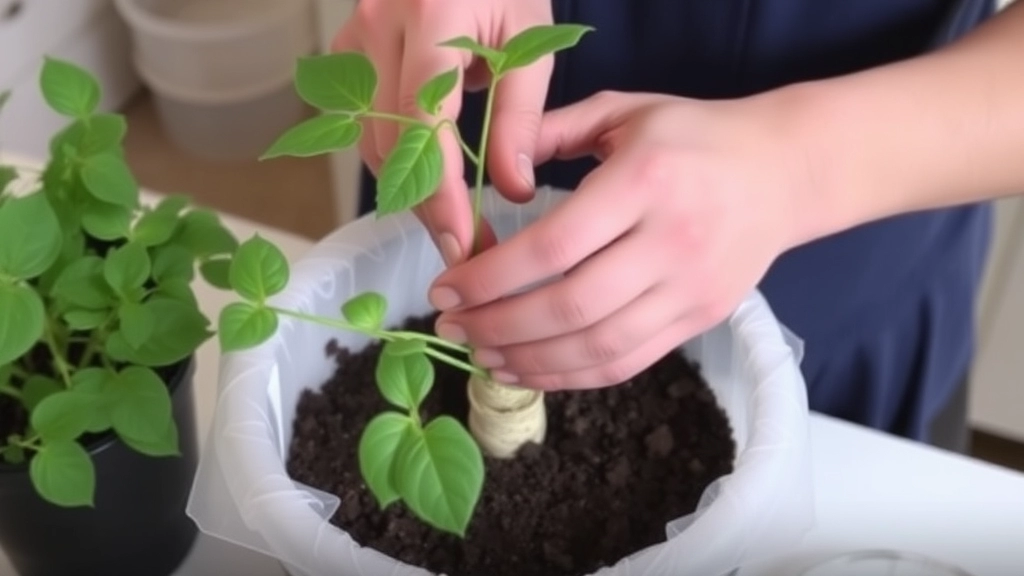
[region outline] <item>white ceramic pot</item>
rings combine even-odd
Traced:
[[[687,355],[698,362],[734,430],[737,453],[733,471],[708,487],[696,512],[666,525],[667,540],[597,573],[608,575],[716,576],[729,573],[744,563],[790,549],[811,525],[813,517],[808,442],[808,413],[805,383],[798,368],[803,345],[781,326],[760,294],[754,292],[723,323],[682,346]],[[327,522],[339,504],[337,498],[290,480],[285,465],[296,404],[303,389],[316,388],[332,376],[337,366],[323,352],[325,343],[335,337],[341,346],[359,349],[367,343],[366,338],[301,321],[283,320],[276,335],[260,347],[223,357],[215,418],[188,510],[204,532],[275,556],[295,576],[429,576],[429,571],[404,564],[354,542],[348,534]],[[335,315],[343,301],[362,291],[376,290],[389,300],[388,324],[433,311],[426,298],[427,287],[444,266],[425,230],[410,213],[378,218],[369,214],[329,235],[293,266],[289,287],[275,299],[279,305],[312,313]],[[543,188],[528,205],[511,204],[489,190],[483,210],[500,238],[505,238],[536,219],[566,195]]]

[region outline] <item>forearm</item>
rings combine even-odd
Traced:
[[[805,147],[807,176],[814,189],[808,201],[809,228],[804,235],[807,240],[877,219],[908,212],[981,201],[1024,192],[1024,0],[1020,1],[957,43],[932,54],[834,79],[813,82],[779,91],[778,97],[790,99],[801,148]]]

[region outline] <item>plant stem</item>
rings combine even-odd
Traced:
[[[439,123],[439,127],[447,125],[451,128],[459,144],[463,151],[475,165],[479,168],[480,164],[480,160],[476,153],[472,150],[462,137],[459,129],[456,123],[449,119],[444,119]]]
[[[94,338],[89,338],[88,343],[83,353],[81,361],[79,364],[79,369],[83,369],[89,367],[94,355],[95,355],[99,348],[99,341]]]
[[[473,205],[474,231],[474,236],[472,254],[476,255],[480,249],[480,218],[483,182],[492,114],[497,84],[501,75],[493,74],[490,83],[486,100],[479,151],[477,155],[477,166]]]
[[[56,366],[66,388],[71,388],[72,384],[69,369],[63,353],[59,348],[54,337],[53,328],[52,324],[48,322],[44,332],[44,338],[47,346],[53,358],[53,361]]]
[[[13,443],[13,444],[25,449],[38,450],[39,448],[38,444],[40,439],[39,435],[34,435],[27,440],[23,440]]]
[[[368,330],[355,326],[345,321],[322,317],[272,306],[266,307],[278,314],[316,323],[326,326],[364,334],[372,338],[388,341],[417,339],[466,352],[468,349],[428,334],[404,331]],[[487,373],[479,368],[451,356],[441,351],[427,347],[425,353],[452,366],[466,371],[470,373],[486,377]]]
[[[468,347],[448,341],[438,337],[429,334],[416,332],[398,330],[396,331],[388,331],[385,333],[400,339],[416,339],[468,354],[470,350]]]
[[[26,370],[20,366],[16,364],[10,364],[9,367],[11,375],[15,376],[23,380],[28,380],[30,377],[30,373]]]
[[[416,118],[402,115],[375,111],[370,110],[361,114],[363,117],[384,120],[388,120],[402,124],[422,126],[430,128],[430,124]],[[464,140],[456,123],[449,119],[443,119],[431,129],[436,130],[448,125],[452,130],[460,147],[463,151],[475,165],[479,166],[479,161],[478,157]]]
[[[21,391],[16,388],[9,383],[5,383],[0,386],[0,394],[5,394],[11,397],[16,399],[21,400],[22,396]]]
[[[426,127],[430,127],[430,125],[419,119],[413,117],[370,110],[360,114],[362,117],[392,121],[403,124],[418,124]]]
[[[488,378],[489,377],[488,373],[484,370],[471,364],[459,360],[451,357],[435,349],[429,347],[424,350],[426,354],[445,362],[457,368],[459,368],[473,375],[484,378]]]

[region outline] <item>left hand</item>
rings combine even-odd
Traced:
[[[537,162],[593,154],[602,162],[561,205],[505,242],[441,273],[430,291],[431,303],[444,312],[436,323],[439,335],[475,346],[474,359],[500,382],[545,390],[603,387],[626,381],[690,338],[721,322],[749,293],[781,252],[804,240],[811,180],[805,150],[794,141],[784,112],[756,98],[710,103],[663,95],[605,93],[545,115],[537,145]],[[518,294],[525,287],[563,274],[551,282]]]

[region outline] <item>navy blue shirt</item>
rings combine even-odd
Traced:
[[[812,409],[897,434],[927,441],[930,423],[966,376],[973,351],[973,308],[989,239],[990,213],[986,204],[895,217],[828,237],[787,252],[775,262],[759,286],[780,320],[806,341],[804,371]],[[739,97],[799,81],[829,77],[917,55],[960,36],[994,12],[992,0],[554,0],[555,21],[583,23],[596,27],[577,47],[558,55],[547,102],[548,109],[568,105],[604,89],[659,92],[697,98]],[[537,183],[572,190],[595,163],[587,159],[546,164],[537,170]],[[460,125],[466,139],[476,146],[483,95],[467,95]],[[362,210],[373,209],[373,178],[364,171]]]

